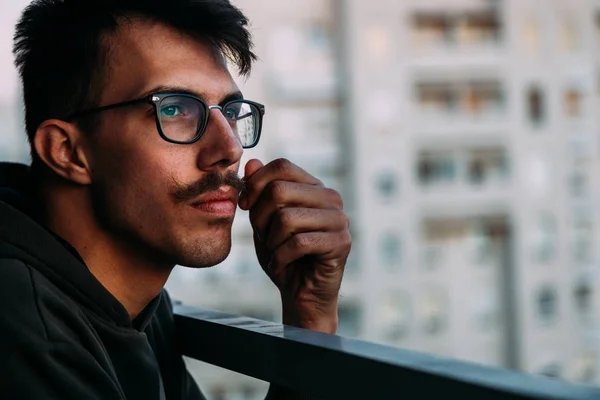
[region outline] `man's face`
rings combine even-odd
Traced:
[[[100,117],[101,122],[97,132],[91,135],[89,150],[92,172],[92,192],[96,218],[124,245],[162,262],[199,267],[212,266],[222,261],[229,254],[231,243],[231,227],[237,204],[238,190],[223,183],[222,178],[228,175],[237,177],[242,151],[240,142],[219,110],[211,109],[209,122],[203,137],[194,144],[173,144],[162,139],[157,131],[153,106],[148,104],[103,111]],[[108,68],[100,105],[112,104],[137,98],[155,91],[159,87],[181,88],[194,93],[208,104],[218,104],[238,90],[221,57],[209,47],[165,25],[140,21],[122,27],[116,35],[109,39],[111,46]],[[223,202],[202,203],[209,195],[232,196],[233,203]]]

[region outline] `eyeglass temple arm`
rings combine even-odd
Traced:
[[[71,121],[77,118],[90,114],[104,111],[119,108],[125,107],[145,102],[151,102],[151,97],[147,96],[146,97],[113,104],[108,105],[89,109],[76,112],[71,114],[64,118],[65,121]]]

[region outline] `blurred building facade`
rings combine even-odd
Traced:
[[[599,100],[600,1],[471,0],[405,1],[314,0],[308,1],[240,0],[236,3],[248,14],[261,60],[250,79],[242,85],[247,96],[268,104],[262,145],[246,157],[288,157],[343,193],[352,220],[355,243],[343,286],[340,310],[340,334],[426,352],[592,384],[599,384],[598,269],[598,214],[593,205],[598,200],[599,122],[594,112]],[[212,271],[191,272],[202,286],[211,273],[205,292],[196,290],[199,306],[210,298],[214,307],[279,321],[278,299],[254,259],[247,217],[240,215],[232,258]],[[220,390],[228,386],[239,398],[253,398],[252,382],[239,378],[243,389],[236,390],[232,374],[215,374]],[[182,295],[188,303],[196,296]]]
[[[369,0],[236,0],[249,17],[260,59],[250,79],[239,82],[247,98],[267,104],[262,143],[243,157],[266,160],[288,157],[343,194],[355,241],[341,293],[339,334],[446,356],[594,384],[600,383],[598,250],[600,220],[595,207],[600,196],[599,122],[595,112],[600,103],[600,0]],[[178,267],[167,284],[173,297],[191,304],[280,322],[279,294],[256,263],[247,213],[240,212],[234,225],[234,244],[231,256],[222,265],[201,272]],[[192,371],[211,399],[261,399],[267,384],[191,361]],[[0,103],[0,119],[5,124],[0,139],[1,159],[28,161],[20,103],[11,98]]]

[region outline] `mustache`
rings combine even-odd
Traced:
[[[187,185],[181,185],[172,193],[177,202],[183,202],[190,201],[199,196],[205,193],[215,191],[223,186],[227,186],[231,187],[239,193],[243,193],[246,188],[244,181],[233,171],[228,171],[226,174],[220,174],[215,172],[211,172],[206,175],[200,180],[194,183]]]

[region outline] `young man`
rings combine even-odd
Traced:
[[[254,57],[244,15],[226,0],[35,0],[24,12],[16,30],[14,52],[23,83],[27,131],[32,149],[32,167],[4,164],[0,169],[0,393],[6,399],[203,399],[186,370],[177,347],[170,301],[163,288],[175,264],[202,269],[222,262],[230,251],[232,223],[237,206],[250,212],[258,260],[281,294],[284,324],[331,333],[336,333],[338,293],[351,241],[340,195],[286,159],[264,164],[255,159],[240,167],[243,149],[257,145],[265,106],[243,98],[226,67],[225,57],[235,63],[243,75],[249,73]],[[284,390],[273,389],[267,397],[288,398]]]

